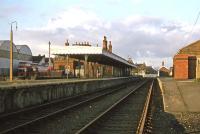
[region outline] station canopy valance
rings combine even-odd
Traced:
[[[62,56],[66,56],[68,55],[69,57],[78,59],[83,60],[85,59],[85,55],[89,56],[88,57],[88,62],[92,62],[102,64],[114,66],[125,67],[131,67],[136,68],[136,66],[135,65],[128,62],[128,61],[121,57],[113,53],[109,52],[105,50],[102,50],[102,47],[86,46],[66,46],[62,47],[55,47],[51,50],[53,55]]]

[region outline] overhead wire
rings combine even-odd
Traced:
[[[200,15],[200,11],[199,11],[195,21],[189,34],[191,36],[193,32],[193,30],[197,23]]]
[[[195,27],[199,19],[200,15],[200,11],[199,11],[193,25],[189,33],[188,32],[188,36],[187,40],[183,41],[182,39],[181,43],[182,41],[181,45],[184,41],[186,43],[191,35],[193,34],[194,27]],[[179,53],[180,49],[179,49],[176,54]]]

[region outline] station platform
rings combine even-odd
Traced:
[[[200,112],[200,82],[198,82],[194,80],[175,80],[172,78],[158,78],[159,84],[160,85],[163,97],[164,109],[167,112],[173,113],[174,112]]]
[[[126,77],[112,77],[110,78],[90,78],[86,79],[82,78],[81,80],[81,78],[77,78],[63,79],[51,79],[35,80],[13,80],[11,83],[9,80],[5,81],[0,81],[0,89],[3,88],[17,87],[26,86],[41,85],[51,84],[55,84],[60,83],[60,84],[65,83],[70,83],[74,82],[72,83],[81,82],[93,81],[102,80],[108,80],[117,79],[128,78]]]
[[[16,111],[24,108],[42,104],[49,102],[55,101],[62,98],[68,98],[94,92],[115,86],[116,87],[123,84],[132,82],[140,80],[140,78],[134,77],[116,77],[114,78],[110,78],[88,79],[60,79],[38,80],[25,80],[9,82],[9,81],[0,82],[0,113],[3,113],[12,111]]]

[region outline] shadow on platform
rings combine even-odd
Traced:
[[[161,91],[159,86],[157,82],[156,84],[156,88],[154,90],[153,94],[154,98],[153,103],[152,101],[153,106],[151,110],[153,116],[152,121],[152,133],[155,134],[181,134],[185,133],[185,129],[183,125],[181,125],[174,115],[170,113],[168,113],[164,111],[164,107],[162,97]]]

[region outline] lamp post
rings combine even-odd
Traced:
[[[16,31],[17,29],[17,21],[14,21],[10,23],[11,27],[10,36],[10,81],[14,80],[13,79],[13,35],[12,24],[14,24],[15,22],[16,26]]]
[[[67,80],[69,77],[69,55],[67,55]]]
[[[50,48],[51,42],[49,40],[49,69],[51,65],[50,58]]]

